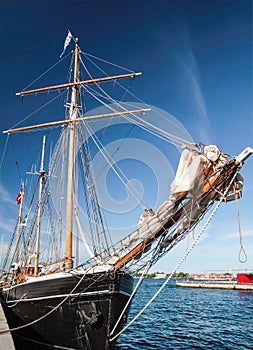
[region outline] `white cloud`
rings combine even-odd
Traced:
[[[6,232],[12,232],[15,225],[15,220],[4,217],[3,216],[0,211],[0,228],[3,233],[4,230],[4,234]]]
[[[174,52],[176,57],[176,61],[181,69],[183,78],[185,80],[187,88],[187,94],[193,101],[195,105],[196,111],[197,116],[201,118],[199,122],[200,125],[199,130],[200,136],[203,142],[210,143],[208,136],[207,131],[210,126],[210,122],[204,97],[201,86],[201,80],[198,65],[193,52],[189,33],[186,25],[181,23],[177,28],[178,36],[181,45],[180,50]]]
[[[11,194],[6,190],[4,186],[0,183],[0,229],[5,232],[12,232],[13,229],[15,224],[15,217],[17,209],[16,207],[17,207],[15,200]],[[13,215],[9,214],[13,213]]]
[[[237,231],[231,232],[226,234],[222,236],[223,241],[224,240],[239,239],[239,234],[238,229]],[[250,230],[243,230],[242,233],[242,239],[248,237],[252,237],[253,239],[253,231],[249,229]]]

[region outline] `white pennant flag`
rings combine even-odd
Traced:
[[[63,56],[67,47],[70,43],[71,39],[73,38],[71,33],[69,30],[66,38],[64,44],[63,52],[61,53],[60,58]]]

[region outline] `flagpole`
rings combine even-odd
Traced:
[[[18,264],[19,260],[19,255],[20,241],[21,233],[22,215],[23,201],[24,195],[23,193],[24,189],[23,182],[22,184],[21,191],[22,191],[21,195],[21,199],[19,207],[18,225],[17,226],[17,235],[16,246],[15,250],[14,263]]]
[[[38,272],[39,257],[40,253],[39,254],[40,244],[40,230],[41,214],[42,194],[43,186],[43,182],[45,173],[44,166],[45,144],[45,142],[46,138],[44,134],[43,139],[42,148],[41,163],[40,167],[39,184],[38,206],[37,217],[37,222],[36,237],[35,256],[34,275],[35,276],[37,276]]]

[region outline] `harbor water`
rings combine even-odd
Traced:
[[[184,288],[176,287],[175,281],[170,281],[155,300],[145,312],[119,337],[118,344],[120,350],[165,349],[253,349],[253,292],[241,292],[229,290],[213,290]],[[131,310],[129,314],[128,321],[132,319],[148,301],[162,284],[165,279],[145,279],[140,289],[132,303]]]

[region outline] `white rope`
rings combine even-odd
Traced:
[[[100,61],[111,65],[117,68],[122,69],[129,72],[133,72],[133,71],[116,64],[113,63],[109,61],[107,61],[103,59],[81,51],[80,53],[84,54],[89,61],[99,70],[103,73],[107,75],[108,74],[104,71],[98,66],[90,59],[87,57],[91,57],[96,59]]]
[[[82,229],[79,218],[77,211],[77,207],[75,207],[75,217],[78,229],[81,235],[82,240],[86,250],[92,259],[93,258],[98,264],[99,262],[99,261],[92,252],[89,246],[85,236]]]
[[[89,134],[98,149],[116,175],[122,183],[135,199],[136,199],[137,203],[142,203],[142,206],[148,206],[146,202],[140,197],[138,192],[136,192],[135,188],[131,186],[135,193],[131,190],[129,186],[126,182],[130,182],[126,176],[119,167],[114,161],[104,147],[105,153],[102,149],[98,143],[102,144],[101,143],[97,138],[95,134],[94,135],[87,124],[86,123],[86,127]],[[116,170],[116,166],[118,168],[119,172]],[[121,172],[122,176],[118,173]],[[125,180],[123,178],[124,176]]]
[[[109,75],[91,60],[87,57],[89,56],[99,60],[106,63],[110,64],[119,68],[124,69],[128,71],[133,72],[131,71],[126,69],[126,68],[116,65],[112,63],[99,58],[88,54],[84,52],[82,52],[91,63],[99,70],[104,74],[107,76]],[[123,85],[118,82],[118,80],[115,80],[115,83],[127,93],[128,93],[135,98],[140,102],[144,104],[149,107],[149,105],[148,105],[134,94],[129,90],[124,87]],[[170,135],[171,137],[175,137],[179,141],[180,139],[180,143],[185,143],[189,145],[192,145],[192,142],[190,142],[174,135],[169,133],[166,134]],[[82,63],[87,72],[91,78],[93,77],[89,74],[89,73],[82,60],[81,61]],[[157,114],[163,118],[164,118],[162,114],[158,111],[156,111]],[[163,130],[159,128],[158,128],[160,132],[167,133]],[[103,89],[99,86],[100,90],[104,90]],[[177,127],[179,126],[177,125],[176,125]]]
[[[59,60],[52,66],[39,76],[25,87],[21,90],[23,91],[25,90],[41,78],[45,75],[55,67],[69,56],[72,52],[68,52],[70,53],[68,54],[63,58]]]
[[[9,138],[9,134],[8,133],[6,140],[3,151],[1,159],[0,168],[0,172],[1,172],[4,159],[6,152],[8,142]]]
[[[139,317],[149,306],[151,304],[164,288],[170,280],[175,272],[176,272],[190,253],[197,243],[209,224],[219,207],[220,206],[223,199],[226,195],[234,180],[236,176],[236,174],[235,174],[232,179],[230,183],[224,193],[223,197],[220,198],[219,201],[212,212],[208,218],[206,222],[193,242],[185,254],[168,277],[163,284],[148,302],[136,316],[119,332],[113,337],[109,339],[111,343],[114,340],[121,334],[131,326]]]
[[[143,280],[145,274],[146,274],[150,267],[152,263],[151,259],[149,263],[149,264],[146,265],[146,269],[143,272],[131,295],[126,304],[113,328],[110,334],[111,335],[113,334],[120,321],[126,310],[131,302],[137,291],[140,285]]]
[[[47,102],[36,110],[25,117],[17,123],[10,128],[14,128],[21,124],[21,123],[29,118],[41,110],[52,102],[54,101],[61,96],[67,92],[64,89],[63,92],[60,93],[56,96]]]
[[[176,147],[182,147],[182,143],[190,145],[193,145],[190,142],[179,138],[175,136],[173,141],[173,135],[165,132],[165,131],[157,127],[152,124],[147,122],[143,119],[137,116],[136,114],[129,112],[129,114],[139,120],[139,122],[125,115],[122,115],[121,117],[131,123],[157,137],[165,141],[170,143]],[[102,94],[98,94],[95,90],[90,87],[88,88],[84,86],[83,87],[86,91],[88,93],[95,99],[100,103],[113,112],[119,112],[119,111],[106,103],[99,98],[98,96],[102,97],[107,99],[108,101],[113,102],[123,109],[123,111],[128,111],[125,107],[118,102],[118,101],[107,98],[103,95]],[[153,126],[153,129],[159,129],[157,130],[151,130]],[[137,107],[133,105],[132,105],[132,107]],[[159,131],[161,134],[157,132]],[[166,134],[164,135],[160,135],[162,134]]]
[[[185,143],[192,146],[192,142],[190,142],[170,133],[165,131],[149,122],[148,122],[141,118],[136,116],[135,114],[129,113],[138,119],[140,120],[148,126],[158,131],[162,134],[165,134],[169,140],[174,140],[172,141],[177,142],[180,144]],[[107,98],[107,100],[115,104],[119,107],[123,109],[124,111],[128,110],[116,100],[109,95],[98,83],[94,83],[102,93],[104,98]],[[84,63],[80,56],[80,60],[86,72],[91,79],[93,78]],[[91,88],[86,88],[86,91],[91,94],[94,98],[98,100],[99,99],[95,96],[95,92],[93,95],[89,90],[89,89],[93,91],[94,92],[95,90]],[[109,106],[102,101],[100,99],[99,102],[106,106],[113,111],[112,107]],[[160,116],[162,115],[161,114],[157,112]]]
[[[125,115],[121,117],[132,123],[146,131],[163,140],[172,144],[177,147],[181,147],[183,144],[194,145],[190,142],[177,136],[170,133],[160,128],[140,117],[133,113],[129,112],[129,114],[138,120],[139,122],[132,119]],[[120,107],[124,112],[129,110],[116,100],[112,98],[100,87],[99,87],[103,94],[98,94],[98,92],[90,87],[85,87],[83,86],[88,93],[95,99],[106,107],[110,110],[114,112],[119,112],[119,111],[101,100],[98,96],[105,98],[108,101]],[[136,107],[135,105],[127,104],[132,107]],[[162,114],[157,113],[160,115]]]

